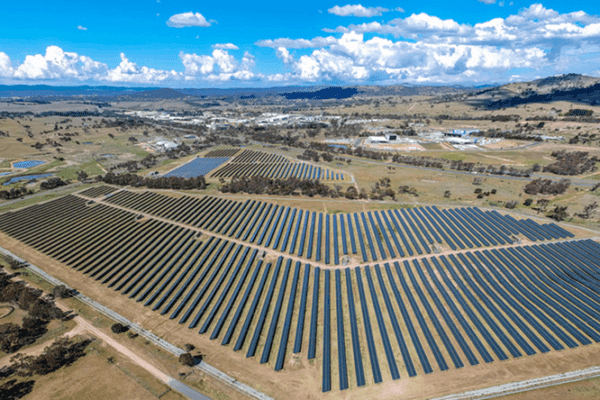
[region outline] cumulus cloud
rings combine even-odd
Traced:
[[[294,61],[294,57],[290,54],[288,49],[284,47],[278,47],[276,52],[276,56],[280,59],[281,59],[284,64],[289,64],[293,62]]]
[[[346,5],[341,7],[337,5],[327,10],[330,13],[339,16],[345,16],[366,17],[381,16],[383,12],[388,12],[389,10],[385,8],[381,7],[365,7],[359,4],[357,5]]]
[[[249,53],[231,55],[231,50],[240,50],[233,43],[218,43],[206,54],[180,53],[181,68],[177,71],[167,71],[138,65],[122,54],[120,64],[113,68],[85,56],[63,50],[56,46],[47,47],[45,54],[28,55],[21,64],[13,63],[7,54],[0,52],[0,82],[47,80],[70,82],[77,81],[184,85],[187,81],[220,84],[233,82],[296,83],[310,82],[387,83],[407,82],[420,83],[467,84],[504,81],[571,72],[599,75],[600,55],[600,17],[580,11],[561,13],[538,4],[533,4],[505,18],[495,18],[472,24],[466,24],[425,13],[414,14],[385,22],[379,21],[343,26],[329,30],[342,34],[309,38],[275,38],[256,42],[256,46],[272,48],[282,67],[282,71],[270,74],[261,74],[255,58]]]
[[[46,50],[46,55],[27,55],[23,63],[14,71],[14,78],[31,79],[73,79],[77,80],[100,76],[107,71],[108,67],[104,63],[97,62],[86,56],[81,56],[76,53],[63,51],[59,46],[49,46]]]
[[[255,65],[255,58],[247,51],[239,62],[225,50],[221,49],[214,49],[211,55],[201,55],[184,53],[180,53],[180,57],[185,69],[184,73],[185,79],[189,81],[199,79],[209,81],[221,82],[234,80],[243,81],[258,79],[264,76],[255,74],[252,70]]]
[[[166,24],[170,27],[178,28],[189,27],[211,27],[211,22],[207,21],[205,17],[201,14],[197,12],[196,13],[190,12],[186,12],[184,13],[176,14],[172,16],[167,20]]]
[[[214,44],[213,47],[214,48],[228,50],[239,50],[238,46],[235,45],[231,43],[226,43],[224,44]]]
[[[418,83],[442,82],[453,83],[486,81],[491,75],[497,75],[516,67],[525,68],[543,64],[547,61],[543,50],[538,48],[524,49],[501,49],[491,46],[483,46],[444,44],[436,44],[389,40],[378,36],[366,41],[363,35],[355,32],[348,32],[327,48],[315,49],[311,54],[302,56],[297,60],[292,57],[287,49],[282,47],[276,49],[277,57],[290,66],[293,72],[272,77],[271,80],[302,81],[314,82],[327,81],[362,82],[376,81],[383,82],[392,82],[400,80]]]
[[[88,29],[88,28],[80,25],[78,26],[77,27],[78,30],[87,31]]]
[[[281,38],[273,40],[263,40],[256,42],[256,45],[263,47],[268,47],[277,49],[281,47],[298,49],[303,48],[316,48],[329,46],[336,43],[338,39],[332,36],[327,37],[316,37],[310,40],[304,39],[299,39]]]
[[[106,76],[102,77],[102,80],[113,82],[140,83],[158,83],[169,80],[179,78],[181,74],[174,71],[167,71],[150,68],[144,66],[140,67],[135,63],[131,62],[124,53],[120,53],[121,62],[115,69],[109,70]]]
[[[12,77],[14,73],[14,71],[10,57],[5,53],[4,52],[0,52],[0,77]]]

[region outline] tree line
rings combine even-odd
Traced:
[[[557,161],[544,167],[542,172],[549,172],[558,175],[578,175],[589,172],[597,171],[596,162],[600,161],[596,156],[590,158],[588,152],[578,151],[568,152],[564,150],[559,151],[555,151],[550,155],[558,160]]]
[[[145,187],[153,189],[164,189],[187,190],[197,189],[200,190],[206,189],[207,185],[204,176],[192,177],[193,178],[173,177],[145,177],[129,173],[117,174],[109,172],[103,176],[99,174],[96,178],[97,181],[120,186]]]

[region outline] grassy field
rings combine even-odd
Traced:
[[[567,383],[552,387],[525,392],[508,396],[501,397],[502,400],[534,400],[542,398],[549,400],[560,400],[564,399],[577,400],[590,400],[600,398],[600,378],[591,378],[582,381]]]

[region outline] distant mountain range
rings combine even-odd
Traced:
[[[512,83],[492,88],[483,89],[469,94],[467,102],[476,105],[491,109],[505,108],[530,103],[546,103],[556,101],[568,101],[590,105],[600,104],[600,78],[576,74],[567,74],[565,75],[549,77],[527,82]]]
[[[418,86],[404,85],[382,86],[323,86],[301,87],[296,86],[265,88],[229,88],[225,89],[213,88],[196,89],[192,88],[119,87],[105,86],[60,86],[38,85],[31,86],[25,85],[0,85],[0,98],[26,98],[30,100],[53,100],[77,98],[83,98],[94,100],[149,99],[172,99],[192,97],[231,97],[243,99],[249,99],[268,96],[282,96],[288,99],[342,99],[354,96],[387,96],[400,95],[407,96],[430,95],[471,92],[474,88],[451,86]]]
[[[508,107],[526,103],[565,100],[593,105],[600,104],[600,78],[596,78],[577,74],[569,74],[539,79],[528,82],[521,82],[492,87],[436,86],[399,85],[381,86],[320,86],[302,87],[296,86],[265,88],[205,88],[201,89],[191,88],[124,87],[104,86],[82,86],[16,85],[12,86],[0,85],[0,98],[18,98],[37,101],[43,101],[78,98],[93,101],[145,100],[209,98],[249,99],[271,96],[280,96],[291,100],[308,99],[313,100],[344,99],[353,97],[402,96],[424,96],[467,95],[466,101],[472,104],[492,109]]]

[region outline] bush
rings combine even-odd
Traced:
[[[183,346],[183,347],[185,351],[189,353],[190,352],[194,350],[195,348],[195,346],[191,344],[188,343]]]
[[[190,367],[194,365],[194,357],[188,352],[180,355],[179,360],[179,361],[182,365],[189,366],[191,366]]]
[[[65,286],[63,285],[58,285],[53,288],[53,289],[52,293],[55,298],[68,298],[72,296],[72,291]]]
[[[557,221],[562,221],[568,217],[569,215],[566,211],[568,208],[568,206],[562,206],[556,205],[555,207],[547,216]]]
[[[549,179],[543,179],[539,178],[534,180],[527,184],[524,188],[524,192],[530,195],[545,194],[556,195],[564,193],[570,185],[570,180],[566,179],[562,179],[557,182],[555,182]]]
[[[127,327],[119,323],[116,323],[111,326],[111,329],[114,333],[119,334],[127,331],[128,329]]]
[[[517,206],[517,202],[516,200],[512,200],[505,203],[505,208],[512,209],[513,209]]]
[[[528,207],[533,203],[533,199],[531,198],[527,198],[524,202],[523,204]]]

